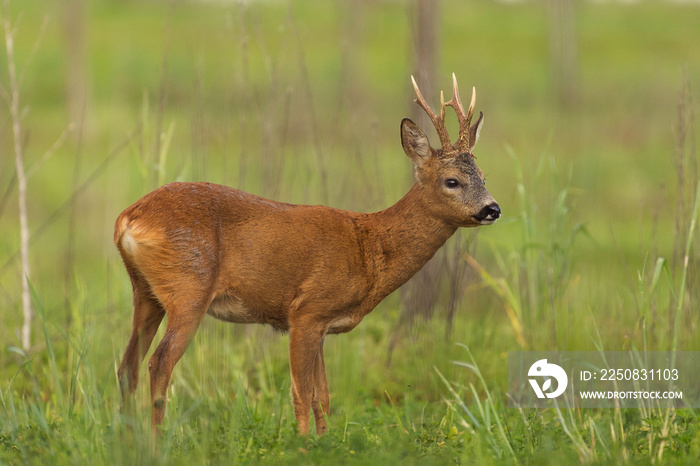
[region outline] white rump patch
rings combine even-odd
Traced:
[[[121,237],[121,245],[124,251],[130,255],[130,256],[134,256],[138,244],[134,238],[129,227],[128,226]]]

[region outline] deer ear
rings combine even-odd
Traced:
[[[403,148],[408,157],[419,167],[432,156],[433,150],[430,145],[427,137],[419,127],[414,122],[407,118],[401,121],[401,140]]]
[[[481,128],[484,120],[483,116],[483,112],[480,112],[479,118],[475,124],[470,127],[469,132],[469,138],[470,144],[469,151],[472,152],[478,140]]]

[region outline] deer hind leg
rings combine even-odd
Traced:
[[[122,361],[118,370],[118,377],[122,398],[122,409],[128,408],[131,398],[137,387],[140,365],[148,350],[165,313],[164,309],[153,296],[146,282],[135,277],[132,280],[134,296],[134,310],[132,335],[126,348]]]
[[[319,346],[325,334],[325,328],[319,328],[317,324],[310,322],[306,325],[299,325],[290,327],[290,364],[292,384],[291,390],[294,412],[297,422],[299,434],[308,436],[309,430],[309,416],[312,405],[313,395],[315,385],[314,376],[315,367],[319,352]]]
[[[148,364],[150,375],[152,411],[152,427],[155,433],[164,419],[167,391],[173,368],[183,355],[196,332],[206,312],[210,300],[200,299],[198,300],[175,300],[172,305],[166,306],[167,320],[167,325],[165,334],[150,359]]]
[[[328,391],[323,352],[323,344],[324,340],[322,339],[318,347],[318,352],[315,360],[313,372],[313,379],[314,385],[312,403],[312,408],[314,415],[317,435],[321,435],[326,432],[327,428],[326,421],[326,416],[328,416],[330,407],[330,399]]]

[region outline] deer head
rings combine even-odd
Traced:
[[[460,97],[456,78],[453,73],[453,98],[445,103],[442,91],[441,98],[440,116],[436,115],[426,102],[413,76],[412,81],[417,97],[415,102],[423,108],[434,125],[441,143],[441,149],[433,149],[424,133],[411,119],[404,119],[401,124],[401,139],[404,150],[410,159],[414,162],[416,179],[426,194],[423,198],[434,215],[454,227],[470,227],[493,224],[501,215],[500,207],[485,188],[484,173],[476,164],[473,152],[483,121],[483,112],[481,112],[476,124],[470,125],[475,105],[475,89],[473,89],[469,109],[465,113]],[[454,108],[459,122],[459,135],[457,141],[452,145],[445,124],[445,105]]]

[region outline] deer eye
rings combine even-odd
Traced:
[[[450,178],[450,179],[445,180],[444,184],[445,184],[446,187],[453,189],[459,187],[460,184],[458,180]]]

